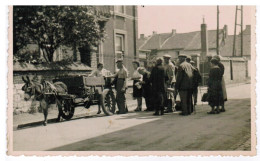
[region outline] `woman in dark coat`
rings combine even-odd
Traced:
[[[149,79],[150,78],[150,74],[145,68],[141,67],[140,68],[139,66],[138,71],[142,76],[143,74],[143,80],[141,81],[143,92],[143,96],[145,99],[146,107],[147,107],[145,111],[154,111],[154,109],[152,101],[153,97],[152,99],[152,88],[151,83]]]
[[[209,73],[208,86],[208,99],[209,105],[210,105],[212,109],[208,114],[214,114],[219,113],[219,106],[222,106],[224,102],[223,98],[222,85],[221,86],[222,76],[221,70],[218,66],[218,60],[214,59],[211,59],[210,64],[211,62],[211,68]],[[216,110],[215,108],[216,106]]]
[[[214,57],[213,55],[213,58],[218,60],[218,67],[220,68],[222,77],[222,81],[221,84],[222,82],[222,87],[223,97],[224,101],[227,101],[227,95],[225,83],[224,76],[225,67],[224,66],[221,62],[220,60],[220,56],[219,55],[215,55]],[[225,109],[224,104],[223,102],[222,109],[221,107],[220,112],[225,112]]]

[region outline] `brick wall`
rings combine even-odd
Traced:
[[[118,29],[123,31],[126,32],[125,38],[126,38],[125,42],[126,42],[127,50],[125,54],[124,63],[126,67],[129,71],[131,74],[133,71],[132,62],[134,59],[135,42],[134,39],[134,30],[136,30],[136,38],[138,34],[137,25],[137,19],[136,21],[136,25],[134,28],[134,21],[131,17],[130,19],[129,16],[133,16],[133,6],[126,6],[126,15],[125,17],[112,15],[112,16],[107,23],[106,21],[105,29],[107,36],[104,42],[103,43],[103,50],[104,64],[104,68],[111,71],[113,73],[115,70],[115,49],[114,38],[115,30]]]
[[[237,83],[241,83],[246,82],[248,78],[247,75],[248,66],[247,64],[247,60],[242,58],[228,58],[224,57],[221,61],[225,68],[224,75],[225,83],[228,84]],[[204,77],[203,84],[205,85],[207,78],[208,80],[208,75],[210,68],[210,63],[208,62],[201,62],[200,65],[200,71],[203,77]],[[203,69],[204,67],[204,71]]]
[[[223,61],[222,62],[225,68],[224,78],[226,83],[228,84],[235,83],[240,83],[245,82],[247,78],[246,75],[247,66],[246,64],[246,60],[243,61],[239,60],[234,60],[230,59],[232,60],[227,60]],[[231,73],[233,73],[233,81],[231,78]],[[231,65],[232,64],[232,68],[233,72],[231,72]],[[232,61],[232,63],[231,64],[230,61]]]

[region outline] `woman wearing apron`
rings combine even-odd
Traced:
[[[90,73],[89,77],[105,77],[105,73],[104,75],[102,68],[103,70],[103,64],[101,63],[100,62],[97,66],[97,70],[93,70],[91,74]],[[102,107],[98,106],[98,110],[97,114],[100,114],[101,112],[101,108]],[[101,88],[98,87],[97,89],[100,93],[101,92]]]
[[[133,79],[133,96],[136,100],[137,98],[137,108],[135,110],[136,112],[141,111],[142,111],[142,87],[140,83],[142,79],[142,75],[137,71],[139,70],[137,70],[140,65],[139,62],[135,61],[133,61],[133,64],[132,62],[134,69],[133,75],[131,79],[132,81]]]

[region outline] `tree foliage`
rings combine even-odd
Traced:
[[[42,49],[44,57],[47,62],[53,62],[53,55],[56,49],[62,45],[64,45],[75,48],[78,48],[86,46],[97,46],[99,42],[104,38],[104,25],[102,22],[101,18],[107,18],[111,15],[108,13],[102,13],[97,11],[95,6],[15,6],[13,10],[13,15],[14,51],[14,55],[17,56],[20,49],[24,48],[27,44],[34,43],[38,44],[41,49]]]

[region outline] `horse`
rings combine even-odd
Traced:
[[[30,80],[28,76],[25,76],[27,77],[22,76],[22,80],[23,80],[25,84],[23,85],[22,89],[24,92],[24,100],[26,101],[30,100],[30,99],[33,95],[34,97],[33,99],[38,101],[40,102],[40,106],[43,111],[44,117],[43,125],[46,126],[47,124],[48,109],[50,105],[50,104],[54,104],[58,105],[58,108],[61,108],[61,101],[59,97],[58,96],[59,93],[66,94],[67,94],[68,90],[66,85],[62,82],[57,82],[53,83],[53,84],[48,81],[42,80],[41,83],[35,82]],[[60,121],[60,115],[61,117],[60,111],[56,120],[57,122]],[[46,93],[51,93],[47,95]]]

